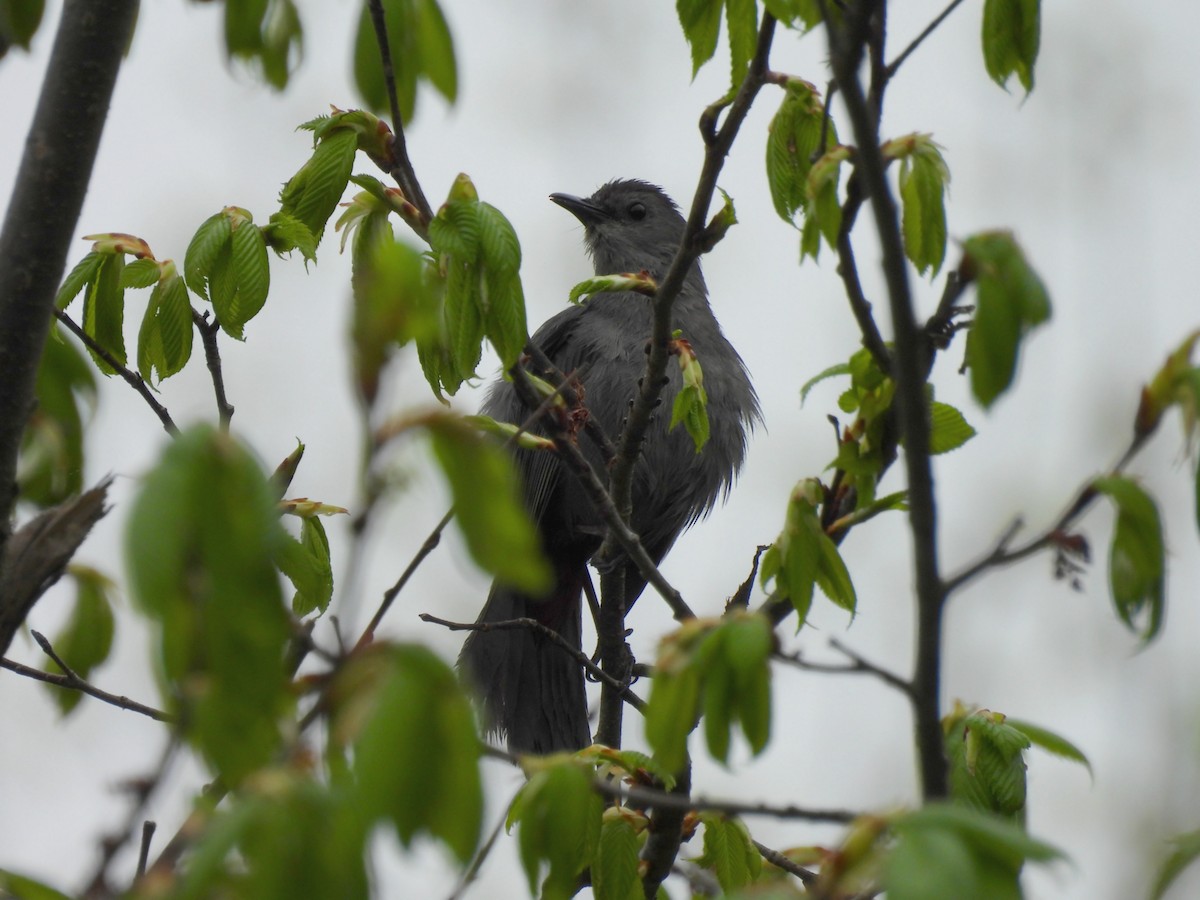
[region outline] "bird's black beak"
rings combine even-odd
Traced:
[[[596,225],[608,219],[609,215],[605,209],[588,199],[562,193],[552,193],[548,199],[570,212],[586,226]]]

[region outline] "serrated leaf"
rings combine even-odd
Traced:
[[[676,0],[677,15],[690,48],[693,68],[692,73],[693,79],[699,70],[715,53],[718,37],[724,0]]]
[[[261,230],[250,221],[242,221],[233,232],[231,241],[230,272],[236,286],[235,294],[225,316],[218,314],[218,319],[223,330],[236,339],[242,339],[244,326],[263,308],[269,289],[269,266],[265,242]]]
[[[937,455],[949,452],[960,447],[975,436],[976,432],[957,408],[934,400],[930,405],[930,422],[929,449],[931,454]]]
[[[915,146],[912,154],[902,157],[899,177],[904,243],[907,256],[921,274],[930,273],[931,277],[936,275],[944,261],[947,238],[944,196],[949,177],[948,170],[937,145],[924,134],[913,138]]]
[[[463,534],[469,551],[476,562],[502,582],[536,595],[548,588],[551,578],[538,535],[521,500],[516,474],[511,458],[495,444],[478,434],[469,424],[458,418],[443,415],[430,418],[428,425],[435,455],[449,484],[454,501],[455,520]]]
[[[317,238],[305,224],[295,217],[282,212],[275,212],[270,218],[263,230],[263,235],[268,245],[278,255],[282,255],[298,248],[306,260],[315,260],[315,253],[317,245]]]
[[[475,220],[477,224],[480,261],[484,268],[486,289],[483,299],[485,334],[500,356],[502,368],[506,370],[512,366],[523,351],[528,339],[525,307],[519,272],[521,261],[521,250],[515,231],[501,212],[487,203],[481,202],[476,205]]]
[[[1118,509],[1110,551],[1109,581],[1114,602],[1119,618],[1130,630],[1139,631],[1144,642],[1152,641],[1160,629],[1165,605],[1165,551],[1158,509],[1153,499],[1134,480],[1121,476],[1097,478],[1091,485],[1094,489],[1110,497]],[[1145,613],[1146,623],[1140,626],[1136,620]]]
[[[825,369],[817,375],[809,379],[801,388],[801,405],[805,402],[808,394],[817,384],[831,377],[850,374],[851,369],[849,363],[839,363]]]
[[[160,629],[159,653],[165,699],[180,715],[185,737],[201,751],[228,784],[234,785],[273,757],[280,743],[279,719],[292,702],[284,669],[284,649],[292,633],[273,562],[282,536],[274,494],[256,461],[228,435],[209,427],[195,427],[174,440],[146,479],[130,514],[126,546],[133,598]]]
[[[1070,741],[1058,734],[1049,730],[1025,721],[1011,718],[1005,720],[1010,727],[1022,733],[1032,744],[1060,757],[1080,763],[1086,768],[1090,776],[1095,777],[1089,761],[1083,751]]]
[[[225,246],[231,241],[232,229],[229,217],[223,211],[209,217],[199,228],[190,242],[185,255],[184,278],[191,291],[204,299],[209,300],[207,282],[211,269]]]
[[[794,225],[795,214],[805,207],[808,188],[807,180],[813,164],[813,158],[820,147],[824,110],[815,87],[807,82],[797,79],[789,79],[786,85],[784,98],[770,125],[766,149],[766,166],[769,185],[775,210],[784,221]],[[830,144],[836,143],[836,133],[829,127],[826,136]]]
[[[152,286],[159,281],[162,264],[151,258],[141,258],[129,263],[124,267],[122,275],[122,288],[143,288]]]
[[[318,245],[328,219],[336,209],[349,181],[358,144],[358,134],[350,127],[339,127],[326,132],[317,145],[311,157],[283,188],[280,195],[281,211],[299,220],[314,236]]]
[[[977,306],[967,341],[967,358],[970,371],[972,393],[986,409],[1010,386],[1015,374],[1022,340],[1028,331],[1050,318],[1050,305],[1048,295],[1040,279],[1029,265],[1012,235],[1006,232],[989,232],[969,237],[964,244],[964,264],[973,273],[977,288]]]
[[[1040,43],[1040,0],[985,0],[983,15],[982,36],[983,55],[988,74],[1000,87],[1005,87],[1010,76],[1016,74],[1027,94],[1032,91],[1034,83],[1034,70]]]
[[[334,584],[328,539],[320,519],[315,516],[308,516],[301,519],[301,539],[297,541],[289,536],[281,545],[280,554],[275,558],[280,570],[289,578],[296,590],[292,600],[292,612],[303,618],[313,612],[323,615],[331,601]]]
[[[638,857],[640,842],[637,834],[626,820],[618,816],[603,821],[596,856],[591,870],[593,891],[596,900],[642,900],[644,895],[638,875]]]
[[[508,816],[508,828],[519,825],[518,842],[521,860],[532,892],[550,900],[565,900],[577,893],[579,874],[593,861],[600,838],[603,801],[592,788],[590,775],[575,762],[567,760],[535,772],[515,799]],[[547,874],[539,887],[544,868]]]
[[[83,329],[120,364],[125,365],[127,358],[123,332],[124,295],[121,283],[125,262],[123,253],[106,253],[85,297]],[[100,371],[106,375],[115,374],[115,369],[93,352],[93,359]]]
[[[700,818],[704,824],[704,852],[694,862],[713,871],[724,891],[729,892],[735,891],[753,882],[761,871],[762,859],[745,825],[739,819],[729,818],[713,813],[703,813]]]
[[[107,255],[91,251],[70,271],[59,290],[55,299],[55,307],[61,310],[66,309],[83,288],[94,281],[102,266]]]
[[[726,25],[729,37],[731,57],[731,84],[736,88],[744,78],[754,54],[757,42],[758,24],[755,0],[725,0]]]

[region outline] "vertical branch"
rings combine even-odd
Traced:
[[[206,360],[213,386],[222,431],[228,431],[234,409],[229,403],[226,397],[222,365],[217,337],[220,330],[219,321],[210,320],[207,313],[201,314],[193,309],[193,320],[201,336]]]
[[[37,368],[50,326],[54,298],[91,175],[124,48],[129,44],[138,4],[135,0],[66,0],[47,71],[0,236],[0,391],[0,551],[7,540],[16,496],[16,465],[22,435],[33,406]]]
[[[936,536],[936,512],[929,448],[928,406],[924,389],[925,375],[921,331],[915,318],[897,209],[886,175],[886,164],[880,149],[879,122],[883,84],[872,85],[872,103],[865,94],[858,73],[865,46],[872,42],[873,72],[880,78],[887,79],[887,67],[882,65],[882,41],[877,29],[882,28],[882,13],[868,4],[864,10],[847,9],[843,22],[825,15],[833,71],[854,131],[857,148],[856,166],[872,208],[882,250],[884,274],[895,335],[893,376],[897,384],[895,403],[903,442],[916,583],[917,619],[916,661],[913,682],[914,724],[923,796],[928,800],[946,795],[946,767],[940,722],[941,632],[945,595],[939,572]]]

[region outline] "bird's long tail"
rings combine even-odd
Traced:
[[[577,660],[547,635],[531,628],[511,628],[500,630],[472,632],[463,645],[458,664],[481,701],[484,727],[488,732],[506,735],[510,751],[544,753],[579,749],[591,743],[583,672]],[[546,600],[534,599],[501,585],[494,585],[477,622],[491,623],[526,617],[532,618],[561,635],[572,648],[581,649],[581,582],[575,579],[562,580]]]

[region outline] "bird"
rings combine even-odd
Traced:
[[[762,417],[746,365],[719,328],[698,260],[691,266],[672,308],[672,325],[689,342],[702,367],[711,435],[700,452],[684,428],[668,429],[669,417],[662,414],[681,387],[680,367],[673,364],[634,471],[631,527],[657,565],[685,529],[710,512],[729,490],[746,457],[749,433]],[[480,703],[484,731],[506,738],[510,752],[543,754],[576,750],[591,744],[584,673],[580,663],[546,635],[529,628],[473,630],[465,641],[457,664]],[[524,503],[535,525],[553,574],[553,587],[536,597],[499,582],[493,583],[477,624],[531,617],[579,649],[582,642],[582,594],[590,561],[602,543],[606,525],[573,475],[553,452],[514,450]],[[614,442],[619,435],[645,365],[653,321],[653,297],[627,291],[594,293],[584,304],[569,306],[543,323],[530,341],[578,385],[589,416]],[[659,186],[632,178],[607,182],[587,198],[555,192],[549,198],[583,223],[585,245],[597,275],[646,272],[658,283],[665,277],[687,226],[677,206]],[[500,379],[492,385],[480,412],[499,421],[521,424],[531,415],[511,381]],[[632,562],[626,561],[626,610],[638,599],[647,582]],[[606,459],[593,441],[581,436],[578,446],[605,481]]]

